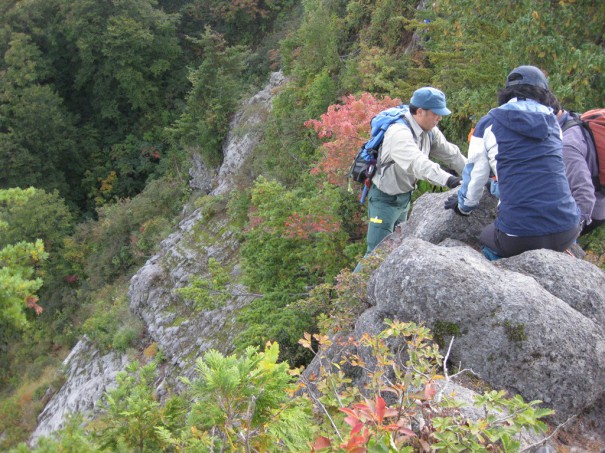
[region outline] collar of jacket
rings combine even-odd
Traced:
[[[430,133],[430,131],[427,132],[422,129],[418,124],[412,114],[409,111],[405,113],[406,120],[407,118],[408,120],[413,132],[413,134],[416,138]]]

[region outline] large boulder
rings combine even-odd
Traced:
[[[527,252],[516,258],[510,271],[505,259],[494,264],[469,247],[441,247],[410,236],[388,257],[369,281],[368,298],[376,306],[358,322],[357,328],[363,331],[375,332],[384,328],[383,319],[388,318],[423,323],[443,336],[455,335],[450,358],[452,362],[471,369],[494,387],[507,388],[527,399],[539,399],[557,411],[556,420],[563,421],[591,405],[605,393],[605,347],[603,302],[592,299],[592,291],[577,292],[574,298],[565,299],[571,291],[566,291],[560,296],[555,285],[542,286],[540,280],[569,280],[568,274],[573,276],[583,272],[592,278],[593,290],[605,295],[605,275],[596,267],[565,254],[544,250]],[[518,271],[536,262],[531,276]],[[557,270],[562,274],[549,274]]]
[[[452,365],[470,369],[491,387],[508,390],[529,400],[541,400],[556,411],[551,421],[561,423],[574,416],[589,421],[589,436],[600,430],[599,445],[605,442],[605,367],[605,272],[592,264],[569,254],[537,249],[505,260],[488,261],[480,251],[478,239],[481,230],[496,217],[496,199],[486,194],[477,210],[469,217],[460,216],[443,207],[445,201],[454,191],[443,193],[425,194],[416,201],[409,221],[384,240],[377,249],[387,256],[369,280],[367,294],[371,307],[359,317],[351,336],[358,338],[365,334],[375,335],[385,328],[385,318],[421,323],[432,329],[445,351],[453,337],[449,360]],[[334,346],[320,357],[325,361],[338,361],[342,350]],[[352,378],[356,384],[363,385],[368,377],[358,371]],[[319,356],[308,368],[307,373],[318,372]],[[573,249],[575,256],[583,256],[576,244]]]

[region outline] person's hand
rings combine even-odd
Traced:
[[[445,210],[450,209],[454,210],[457,207],[458,203],[458,195],[457,193],[449,196],[447,200],[445,201],[444,206]]]
[[[464,213],[466,212],[460,210],[458,206],[458,195],[457,193],[449,196],[447,200],[445,201],[444,206],[445,209],[451,209],[456,213],[463,216],[467,216],[471,213]]]
[[[453,176],[453,175],[449,177],[446,183],[446,186],[451,189],[457,187],[461,184],[461,178],[457,176]]]

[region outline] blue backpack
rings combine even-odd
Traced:
[[[374,116],[371,121],[371,138],[361,146],[354,159],[347,176],[349,179],[369,186],[369,183],[374,175],[379,164],[378,159],[379,149],[381,145],[386,131],[391,124],[398,123],[403,123],[412,129],[404,115],[409,109],[407,105],[400,105],[400,106],[387,109]]]

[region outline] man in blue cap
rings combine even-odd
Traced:
[[[491,260],[520,254],[526,251],[543,248],[558,251],[564,251],[573,244],[581,229],[579,211],[572,196],[566,176],[562,152],[562,141],[561,130],[551,107],[548,81],[540,68],[525,65],[515,68],[508,75],[505,86],[498,94],[499,107],[492,110],[477,123],[469,144],[468,163],[463,171],[461,188],[445,204],[445,208],[464,216],[470,215],[478,206],[485,186],[493,174],[498,182],[492,185],[492,193],[499,198],[498,213],[495,221],[483,230],[479,239],[486,257]]]
[[[394,123],[386,130],[383,142],[379,150],[378,164],[368,196],[368,207],[369,221],[367,239],[367,256],[400,223],[407,220],[412,194],[418,180],[426,180],[433,184],[452,188],[460,185],[460,178],[442,169],[439,164],[430,160],[435,157],[460,175],[467,161],[457,146],[447,141],[437,126],[442,117],[452,113],[447,107],[444,93],[434,87],[424,87],[415,91],[403,119],[403,123]]]

